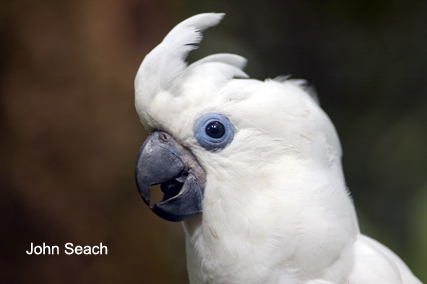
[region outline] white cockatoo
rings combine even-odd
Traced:
[[[334,126],[305,86],[303,80],[293,80],[282,77],[278,79],[262,81],[251,79],[242,70],[246,62],[241,56],[230,54],[217,54],[208,56],[188,66],[185,61],[187,55],[202,39],[201,31],[219,23],[224,14],[207,13],[194,16],[178,24],[143,60],[135,80],[135,105],[142,124],[150,134],[139,151],[135,171],[137,187],[145,203],[159,216],[170,221],[182,221],[186,240],[187,265],[190,283],[219,283],[354,284],[412,284],[421,283],[398,256],[378,242],[360,233],[354,207],[346,187],[341,164],[341,146]],[[150,185],[161,184],[163,199],[153,204],[150,200]]]

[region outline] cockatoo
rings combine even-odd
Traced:
[[[194,16],[175,26],[159,45],[146,55],[137,73],[135,81],[135,106],[141,122],[150,134],[138,153],[135,170],[136,183],[142,198],[155,214],[166,220],[182,222],[185,233],[187,264],[190,283],[216,283],[357,284],[412,284],[421,283],[398,256],[378,242],[360,233],[353,203],[346,186],[342,170],[340,142],[333,124],[317,103],[304,81],[283,77],[262,81],[250,79],[242,69],[247,61],[243,57],[232,54],[217,54],[208,56],[188,66],[185,60],[188,54],[202,39],[202,31],[219,23],[224,14],[207,13]],[[150,187],[160,183],[163,199],[153,204],[150,200]]]

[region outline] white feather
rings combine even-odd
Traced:
[[[166,37],[142,62],[135,81],[135,105],[141,120],[147,130],[160,129],[167,131],[192,152],[206,172],[207,178],[202,214],[185,221],[187,260],[190,283],[222,283],[357,284],[388,283],[417,284],[421,283],[398,257],[382,245],[360,234],[353,204],[346,187],[341,164],[341,146],[333,124],[317,103],[317,99],[303,81],[284,78],[262,81],[248,79],[242,69],[247,61],[238,55],[222,54],[208,56],[187,67],[184,59],[201,39],[200,31],[217,24],[224,14],[202,14],[193,17],[176,26]],[[193,124],[200,116],[210,112],[219,113],[227,117],[237,130],[233,142],[218,153],[207,151],[198,144],[193,134]]]

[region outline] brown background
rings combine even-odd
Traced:
[[[334,121],[343,144],[345,173],[356,204],[363,231],[375,237],[400,254],[422,281],[427,282],[427,128],[427,3],[423,1],[309,1],[235,1],[93,0],[58,1],[54,0],[1,0],[0,5],[0,151],[1,155],[0,172],[0,283],[187,283],[182,229],[180,225],[163,221],[152,214],[140,199],[133,181],[133,167],[137,152],[146,135],[133,107],[133,80],[142,59],[176,23],[191,15],[202,12],[226,12],[227,16],[221,25],[209,31],[201,49],[191,55],[191,61],[212,52],[235,52],[249,58],[248,74],[259,79],[286,74],[307,79],[316,86],[322,106]],[[67,241],[77,245],[108,245],[108,256],[67,256],[62,251]],[[60,256],[29,256],[25,254],[31,243],[61,246]]]

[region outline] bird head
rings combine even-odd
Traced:
[[[140,149],[135,168],[136,184],[143,199],[158,216],[170,221],[184,221],[192,216],[215,211],[216,216],[236,211],[243,212],[247,219],[260,213],[250,209],[256,205],[267,213],[279,206],[282,199],[312,194],[318,184],[324,182],[317,173],[326,173],[341,182],[341,147],[333,125],[319,106],[310,89],[305,87],[305,81],[284,77],[263,81],[252,79],[241,69],[247,64],[243,57],[232,54],[217,54],[208,56],[189,65],[185,61],[189,52],[197,47],[202,38],[202,31],[219,23],[224,14],[208,13],[194,16],[178,24],[144,59],[138,71],[135,81],[135,106],[142,123],[150,135]],[[151,204],[150,187],[159,183],[164,196],[161,201]]]

